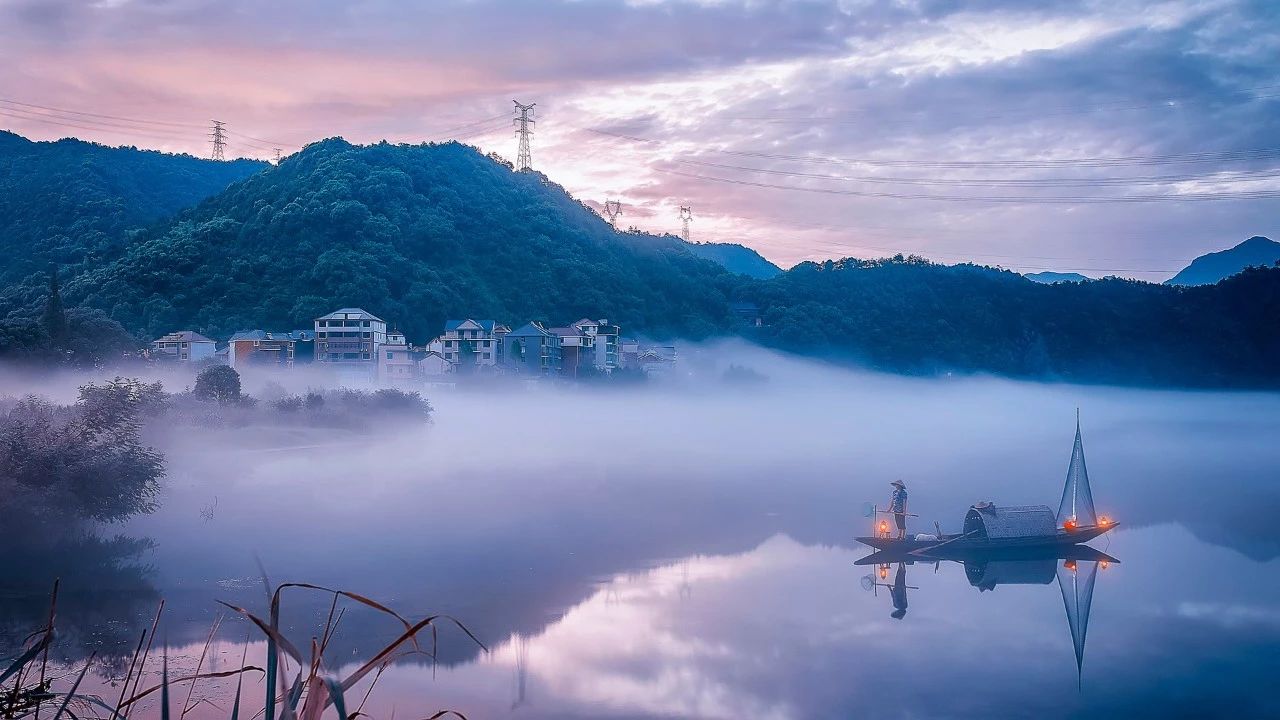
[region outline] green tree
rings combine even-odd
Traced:
[[[192,393],[197,397],[204,399],[213,400],[221,404],[235,403],[241,401],[241,382],[239,374],[231,367],[224,365],[216,365],[203,369],[198,375]]]

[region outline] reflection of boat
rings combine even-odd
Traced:
[[[1086,545],[1072,545],[1061,547],[982,548],[948,545],[922,551],[907,551],[900,549],[881,550],[858,560],[855,565],[875,565],[881,581],[887,579],[889,569],[896,563],[897,571],[894,584],[877,583],[874,574],[863,578],[864,588],[873,590],[877,587],[906,588],[906,567],[918,563],[938,564],[944,561],[962,563],[969,584],[981,591],[992,591],[1001,585],[1048,585],[1058,581],[1070,629],[1079,679],[1082,668],[1085,641],[1095,582],[1098,570],[1120,562],[1116,558]],[[902,590],[901,607],[905,613],[905,590]],[[898,594],[894,592],[895,609],[899,607]]]
[[[1105,517],[1099,518],[1095,512],[1085,464],[1079,421],[1077,417],[1077,428],[1071,461],[1060,505],[1056,514],[1046,505],[1018,506],[998,506],[993,503],[978,503],[970,507],[965,517],[962,531],[958,533],[919,534],[901,539],[890,537],[888,521],[876,520],[875,536],[856,538],[859,542],[878,549],[906,553],[933,554],[935,550],[945,549],[949,551],[1030,548],[1068,548],[1090,541],[1115,527],[1116,523]]]

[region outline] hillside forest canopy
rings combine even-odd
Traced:
[[[696,256],[679,238],[618,231],[539,172],[515,172],[507,162],[458,143],[356,146],[336,138],[314,143],[276,166],[253,165],[240,179],[207,180],[204,169],[183,193],[166,187],[163,201],[145,196],[167,176],[138,177],[108,201],[70,202],[62,195],[30,197],[22,210],[0,205],[0,222],[38,240],[15,244],[2,299],[7,316],[0,338],[25,334],[34,345],[48,294],[49,263],[61,266],[66,313],[92,313],[93,322],[115,322],[141,340],[180,328],[222,338],[238,330],[309,328],[314,318],[337,307],[358,306],[374,312],[420,343],[438,334],[446,318],[483,317],[514,324],[535,320],[556,324],[581,317],[607,317],[632,335],[695,339],[734,333],[789,352],[910,373],[980,372],[1075,381],[1196,386],[1274,386],[1280,383],[1280,268],[1255,269],[1206,287],[1179,288],[1113,278],[1083,283],[1040,284],[1000,269],[969,265],[943,266],[912,257],[806,263],[766,279],[748,277]],[[126,149],[111,149],[155,164],[208,162]],[[76,146],[91,156],[105,149],[79,142],[52,156],[61,164]],[[761,328],[732,309],[745,303],[759,308]],[[62,217],[69,214],[90,231],[66,231]],[[150,220],[183,200],[171,217]]]

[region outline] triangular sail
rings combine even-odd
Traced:
[[[1078,671],[1078,680],[1082,679],[1082,666],[1086,635],[1098,565],[1096,561],[1070,561],[1057,569],[1057,577],[1063,598],[1072,637]]]
[[[1079,418],[1077,413],[1077,425],[1074,446],[1063,494],[1057,514],[1058,525],[1062,526],[1069,520],[1074,520],[1078,526],[1090,526],[1098,524],[1085,462]]]

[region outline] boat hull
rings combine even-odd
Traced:
[[[1091,526],[1078,528],[1072,531],[1059,530],[1053,535],[1012,537],[1006,538],[968,538],[957,535],[944,535],[937,539],[918,540],[914,538],[900,539],[889,537],[857,537],[858,542],[880,550],[891,550],[904,553],[924,551],[945,546],[948,552],[957,552],[967,550],[989,550],[1027,548],[1062,548],[1085,543],[1115,528],[1115,522],[1105,526]]]

